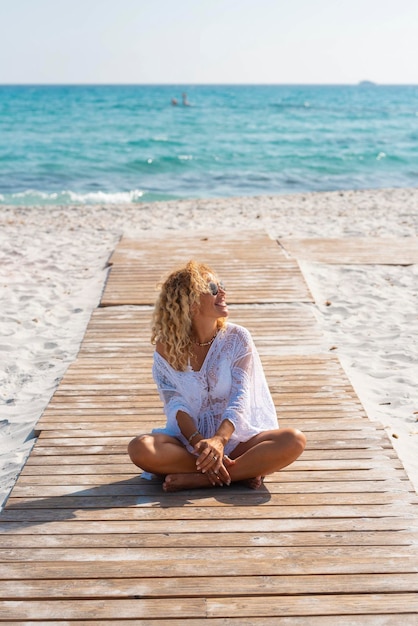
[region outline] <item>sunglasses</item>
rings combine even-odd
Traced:
[[[221,291],[226,291],[224,284],[222,282],[216,283],[214,281],[210,281],[208,284],[208,288],[210,292],[213,296],[215,296],[219,293],[219,289],[223,290]]]

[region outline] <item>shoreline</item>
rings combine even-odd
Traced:
[[[0,507],[12,487],[34,442],[33,429],[70,363],[75,359],[92,311],[98,304],[107,273],[106,264],[121,235],[153,238],[163,232],[264,230],[273,238],[408,237],[418,237],[418,189],[373,190],[302,193],[284,196],[260,196],[114,205],[43,206],[25,207],[0,205],[0,275],[3,297],[0,319],[2,366],[0,374],[2,383],[0,423],[2,475],[0,483]],[[418,265],[333,265],[302,262],[302,270],[315,298],[316,315],[328,342],[338,356],[370,418],[383,423],[414,486],[418,492],[418,394],[414,374],[418,350]]]

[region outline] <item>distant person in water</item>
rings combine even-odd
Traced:
[[[249,332],[241,326],[227,322],[228,313],[225,288],[213,270],[202,264],[191,261],[184,267],[171,273],[163,284],[154,310],[152,340],[156,347],[154,355],[153,376],[163,402],[167,421],[165,427],[153,430],[151,434],[140,435],[129,443],[129,453],[133,463],[146,472],[164,477],[163,489],[170,492],[191,488],[205,488],[227,486],[234,482],[243,482],[251,488],[261,487],[264,475],[278,471],[296,460],[304,450],[305,440],[303,433],[292,428],[279,428],[274,404],[269,391],[259,356]]]
[[[171,104],[174,106],[177,106],[178,104],[178,100],[176,98],[172,98],[171,100]]]
[[[184,106],[191,106],[189,102],[188,101],[187,97],[187,93],[183,93],[182,96],[183,107]]]

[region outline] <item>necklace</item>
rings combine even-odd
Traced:
[[[200,347],[203,347],[211,345],[215,339],[217,335],[217,331],[212,338],[208,341],[206,342],[202,342],[194,341],[195,344]]]

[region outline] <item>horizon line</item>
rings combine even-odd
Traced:
[[[400,87],[404,86],[417,87],[418,83],[379,83],[369,80],[361,80],[357,82],[348,83],[337,83],[317,82],[313,83],[303,82],[264,83],[262,82],[243,83],[235,82],[231,83],[225,82],[206,82],[198,83],[176,82],[76,82],[0,82],[0,87],[56,87],[61,86],[74,87],[105,86],[109,87],[134,86],[161,87],[188,87],[186,88],[211,86],[222,87],[258,86],[263,87],[285,86],[316,87],[355,87],[360,86],[381,87]]]

